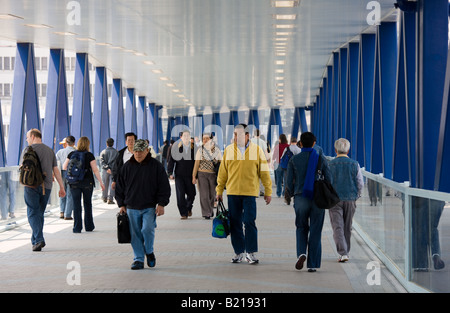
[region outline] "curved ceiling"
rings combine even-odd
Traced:
[[[171,116],[186,115],[189,106],[193,106],[199,114],[205,109],[217,112],[225,109],[287,107],[307,106],[313,102],[331,52],[364,31],[372,31],[366,19],[377,12],[377,5],[382,18],[392,15],[394,0],[365,1],[357,0],[305,0],[299,1],[249,0],[103,0],[87,1],[37,0],[20,1],[16,0],[0,0],[0,36],[18,42],[32,42],[41,46],[88,53],[93,64],[107,67],[114,78],[122,78],[126,87],[135,88],[138,95],[146,96],[148,102],[154,102],[165,107]],[[293,7],[275,7],[291,3],[295,3]]]

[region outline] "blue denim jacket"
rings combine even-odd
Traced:
[[[360,172],[359,163],[345,156],[339,156],[332,160],[328,163],[332,178],[332,184],[338,195],[341,201],[354,201],[359,198],[360,190],[362,187],[362,175]],[[360,178],[357,176],[360,175]]]
[[[304,182],[306,175],[310,152],[302,152],[290,158],[288,165],[287,172],[287,179],[286,186],[289,191],[290,195],[298,195],[302,194],[303,190]],[[330,172],[328,166],[328,162],[325,157],[321,153],[318,157],[322,158],[322,167],[321,169],[324,176],[327,180],[331,182],[331,177]]]

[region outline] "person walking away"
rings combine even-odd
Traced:
[[[83,198],[84,214],[84,220],[85,230],[89,232],[93,231],[95,228],[92,211],[92,196],[95,183],[94,178],[94,174],[100,183],[102,191],[105,190],[94,155],[89,151],[90,141],[87,137],[81,137],[77,143],[77,151],[74,151],[69,154],[63,166],[63,169],[67,170],[68,175],[70,175],[69,163],[76,153],[78,155],[84,160],[84,164],[81,165],[84,172],[84,176],[82,180],[74,183],[69,182],[70,187],[70,191],[72,195],[73,203],[74,222],[73,231],[75,233],[81,233],[83,226],[81,198]]]
[[[284,189],[285,185],[284,178],[284,173],[283,169],[280,165],[281,156],[282,156],[285,150],[289,145],[285,134],[281,134],[279,137],[279,142],[275,147],[274,149],[272,158],[274,163],[274,173],[276,185],[276,190],[277,196],[279,199],[283,193],[284,195]]]
[[[135,270],[144,268],[144,261],[146,256],[148,266],[153,268],[156,264],[156,258],[154,252],[154,248],[155,230],[157,226],[156,221],[157,216],[164,216],[164,207],[168,205],[170,200],[171,190],[168,178],[163,165],[158,161],[150,156],[147,143],[141,139],[136,141],[133,149],[134,154],[129,161],[124,164],[118,177],[117,185],[115,197],[121,213],[127,213],[130,221],[131,243],[134,254],[134,259],[130,269]]]
[[[338,261],[345,262],[349,260],[349,253],[351,245],[351,240],[352,222],[356,207],[356,200],[360,197],[362,189],[364,185],[362,173],[358,162],[349,158],[348,153],[350,149],[350,142],[344,138],[337,139],[334,145],[337,156],[332,160],[328,162],[331,175],[333,188],[335,189],[341,201],[335,206],[329,210],[329,215],[331,224],[333,231],[333,236],[339,256]]]
[[[314,202],[313,198],[315,175],[319,159],[321,157],[321,170],[325,178],[330,182],[330,175],[328,167],[323,157],[313,148],[317,139],[312,132],[303,132],[300,137],[301,151],[302,152],[292,157],[288,165],[286,187],[289,193],[294,196],[294,202],[296,233],[296,243],[297,261],[295,267],[298,271],[302,269],[305,261],[307,261],[308,272],[315,272],[321,265],[321,256],[322,252],[321,245],[321,237],[324,220],[325,211],[317,207]]]
[[[240,124],[235,127],[234,134],[234,143],[225,148],[218,175],[216,191],[218,200],[222,200],[224,189],[226,185],[230,222],[230,232],[232,245],[235,255],[230,262],[234,263],[238,263],[242,261],[245,252],[246,261],[252,264],[260,263],[256,254],[258,251],[257,228],[255,223],[257,210],[256,199],[259,195],[259,180],[261,179],[265,192],[264,199],[267,205],[271,202],[272,184],[269,172],[269,168],[263,150],[257,145],[250,142],[247,125]],[[243,225],[246,227],[244,232]]]
[[[286,182],[287,172],[287,166],[290,159],[294,155],[298,154],[302,151],[301,150],[297,145],[297,138],[295,137],[291,137],[290,144],[288,147],[286,147],[282,154],[280,158],[280,163],[279,167],[281,167],[283,171],[283,181]],[[285,199],[284,200],[285,204],[290,205],[290,196],[286,191],[286,187],[285,190],[284,194],[283,195]]]
[[[66,136],[59,144],[63,144],[63,149],[61,149],[56,153],[56,157],[63,181],[66,193],[66,197],[60,198],[60,218],[67,220],[72,220],[73,202],[72,198],[70,194],[70,189],[67,183],[66,176],[66,171],[62,168],[69,153],[76,150],[74,146],[75,144],[75,138],[72,136]]]
[[[198,182],[198,186],[200,197],[200,202],[202,215],[205,219],[209,219],[214,216],[214,204],[216,197],[215,189],[217,185],[217,175],[215,170],[215,166],[219,165],[221,158],[220,150],[215,146],[210,134],[208,133],[202,135],[203,144],[197,151],[195,159],[195,163],[192,175],[192,183],[195,184]]]
[[[115,161],[118,155],[118,151],[113,147],[114,143],[114,138],[108,138],[106,142],[107,148],[103,150],[100,154],[100,162],[102,169],[102,181],[105,187],[102,193],[102,198],[103,202],[110,204],[114,204],[113,200],[115,195],[115,191],[112,187],[112,177],[113,175],[112,170]]]
[[[112,169],[113,177],[112,189],[115,189],[115,185],[122,166],[130,159],[133,154],[133,149],[135,142],[137,139],[137,135],[132,132],[129,132],[124,135],[125,138],[126,146],[120,150],[119,151],[115,161]]]
[[[188,216],[192,216],[192,209],[196,194],[195,186],[192,182],[192,177],[195,161],[195,155],[197,148],[195,144],[191,143],[191,139],[189,130],[184,130],[180,136],[180,140],[173,144],[168,157],[168,172],[170,179],[174,179],[175,183],[178,209],[182,220],[186,220]]]
[[[24,199],[27,206],[27,216],[32,232],[31,239],[32,247],[32,251],[41,251],[46,244],[43,234],[44,218],[44,214],[52,188],[53,180],[53,176],[54,176],[59,186],[59,196],[60,198],[65,196],[64,184],[62,180],[61,174],[58,168],[56,157],[52,149],[42,143],[42,133],[37,129],[32,129],[27,132],[26,140],[29,146],[22,151],[22,163],[25,154],[30,147],[37,154],[44,177],[44,186],[40,185],[36,186],[24,186]]]

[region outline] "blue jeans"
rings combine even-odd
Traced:
[[[296,228],[296,238],[297,258],[302,254],[307,255],[307,268],[320,268],[321,262],[321,237],[325,214],[325,210],[317,208],[313,201],[300,195],[295,195],[294,202],[294,208],[296,216],[295,222]]]
[[[72,198],[72,203],[74,218],[74,222],[73,233],[80,233],[83,228],[82,212],[81,197],[83,197],[84,215],[84,223],[86,231],[93,231],[95,227],[94,225],[92,211],[92,202],[93,184],[84,186],[82,185],[78,186],[74,185],[70,186],[70,191]]]
[[[286,184],[285,179],[285,171],[279,164],[277,168],[274,171],[276,186],[277,187],[276,190],[277,196],[280,197],[283,195],[284,195],[284,189]],[[284,181],[284,186],[283,184]]]
[[[256,197],[252,196],[248,196],[228,195],[228,206],[230,217],[230,228],[231,242],[235,253],[239,254],[244,252],[251,253],[258,251],[257,236],[257,228],[255,223],[256,217]],[[245,233],[243,229],[243,223],[245,226]]]
[[[44,214],[51,191],[51,189],[45,189],[45,195],[43,195],[42,186],[35,187],[37,188],[24,187],[24,199],[27,206],[27,215],[30,226],[32,230],[31,243],[34,245],[41,242],[45,242],[43,235],[44,218]]]
[[[156,221],[156,208],[148,208],[140,210],[132,209],[127,208],[127,214],[129,218],[130,225],[131,239],[131,245],[133,249],[134,255],[134,261],[144,262],[146,254],[151,254],[153,251],[153,247],[155,235],[155,230],[157,226]]]
[[[70,187],[65,178],[65,171],[63,169],[61,174],[63,178],[64,187],[66,192],[66,196],[62,198],[60,198],[60,213],[64,213],[64,217],[72,217],[73,205],[73,200],[70,191]]]

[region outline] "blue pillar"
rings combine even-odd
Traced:
[[[116,149],[122,149],[125,145],[125,140],[124,136],[125,132],[124,119],[123,98],[122,85],[122,79],[113,79],[113,86],[111,100],[111,125],[110,123],[111,136],[115,141]]]
[[[51,49],[50,51],[48,77],[46,102],[45,119],[46,122],[43,126],[43,143],[57,151],[62,147],[58,143],[64,138],[69,135],[69,122],[68,103],[66,77],[64,50],[62,49]]]
[[[157,120],[157,136],[159,144],[159,147],[163,145],[163,141],[164,141],[163,137],[162,122],[161,118],[159,117],[159,113],[162,108],[162,106],[158,106],[157,104],[156,109],[156,111],[155,116]]]
[[[148,138],[150,142],[150,146],[151,144],[155,149],[156,150],[159,145],[158,142],[158,119],[159,121],[157,107],[155,103],[149,103],[148,108],[147,122],[148,128]]]
[[[417,74],[417,101],[416,130],[417,134],[416,138],[417,160],[417,187],[425,189],[434,189],[439,135],[439,125],[441,120],[444,84],[445,80],[446,60],[448,49],[448,0],[438,0],[430,1],[418,0],[417,29]]]
[[[127,88],[126,91],[126,97],[125,118],[125,132],[132,132],[136,134],[137,136],[137,129],[136,108],[136,102],[135,89],[133,88]]]
[[[348,67],[347,65],[348,61],[348,48],[341,48],[339,52],[339,93],[338,116],[338,131],[337,135],[335,139],[341,138],[342,137],[347,138],[346,131],[346,126],[347,120],[346,122],[347,104],[347,82],[348,84],[347,78],[348,72],[347,74]]]
[[[145,96],[139,96],[138,98],[137,113],[137,133],[136,133],[139,139],[150,139],[148,136],[147,117],[147,106]]]
[[[93,151],[93,143],[91,103],[90,83],[89,72],[88,55],[85,53],[76,53],[76,62],[74,86],[73,104],[71,128],[71,133],[77,141],[80,137],[84,136],[88,137],[91,143],[90,146],[90,150]]]
[[[15,64],[13,90],[11,104],[11,111],[10,120],[15,122],[10,124],[10,128],[7,155],[7,166],[14,166],[20,163],[20,156],[26,142],[25,137],[27,131],[32,128],[41,129],[41,124],[36,84],[36,76],[34,56],[34,45],[31,43],[18,43]],[[26,125],[24,125],[25,120],[26,115]]]
[[[300,120],[301,132],[306,132],[310,131],[308,129],[306,118],[306,112],[305,108],[297,108]]]
[[[6,163],[5,146],[4,140],[3,123],[1,105],[1,99],[0,102],[0,167],[4,167]]]
[[[332,128],[330,134],[331,136],[330,141],[331,139],[330,153],[334,153],[334,146],[334,142],[337,138],[339,125],[338,126],[339,114],[339,102],[340,104],[339,97],[339,61],[340,61],[338,52],[333,52],[333,67],[331,96],[332,102],[331,112],[330,110],[331,116]]]
[[[410,95],[414,98],[409,98],[408,90],[410,86],[415,84],[415,69],[414,64],[415,60],[415,13],[401,12],[400,25],[400,31],[397,70],[396,96],[394,125],[393,158],[392,167],[393,175],[392,179],[397,182],[412,181],[411,170],[412,168],[411,163],[414,152],[411,154],[411,136],[409,132],[411,131],[408,115],[411,107],[413,115],[415,105],[414,94]],[[412,58],[412,62],[407,61]]]
[[[260,126],[259,122],[259,119],[258,110],[249,110],[249,116],[247,125],[254,125],[258,130]]]
[[[269,122],[268,132],[267,137],[267,141],[270,142],[271,146],[273,146],[275,142],[279,139],[279,137],[283,132],[283,130],[281,120],[280,110],[276,108],[272,108],[270,113]]]
[[[327,68],[327,77],[324,81],[324,110],[322,118],[323,120],[323,125],[326,126],[325,136],[323,137],[323,141],[317,143],[323,148],[325,155],[334,155],[334,148],[333,150],[334,142],[334,118],[333,91],[333,66],[328,65]]]
[[[362,135],[364,143],[364,161],[363,165],[367,171],[371,171],[372,135],[372,114],[374,98],[374,80],[375,58],[375,34],[362,34],[360,44],[361,48],[360,55],[361,65],[360,63],[361,79],[361,103],[363,122],[363,135]]]
[[[93,125],[93,134],[94,138],[93,142],[94,148],[93,153],[95,156],[99,156],[102,150],[106,148],[106,141],[110,136],[109,112],[108,103],[107,76],[107,72],[105,67],[96,67],[96,74],[94,100]]]
[[[450,150],[450,104],[449,106],[450,98],[450,49],[447,58],[447,62],[443,101],[442,106],[442,110],[438,145],[435,184],[434,189],[445,192],[450,192],[450,162],[447,161]]]
[[[358,77],[359,47],[359,43],[349,43],[348,58],[348,81],[347,102],[346,133],[346,137],[349,141],[351,145],[350,156],[352,159],[356,159],[357,145],[356,137],[357,121],[357,110],[358,88]]]
[[[189,120],[188,116],[183,116],[182,119],[182,124],[187,126],[188,128],[189,126]]]
[[[386,178],[392,179],[393,140],[394,130],[393,132],[395,105],[395,96],[397,56],[397,38],[396,23],[388,22],[383,22],[377,27],[376,44],[376,60],[374,88],[373,119],[372,126],[373,126],[372,141],[372,158],[371,171],[374,173],[383,173]]]

